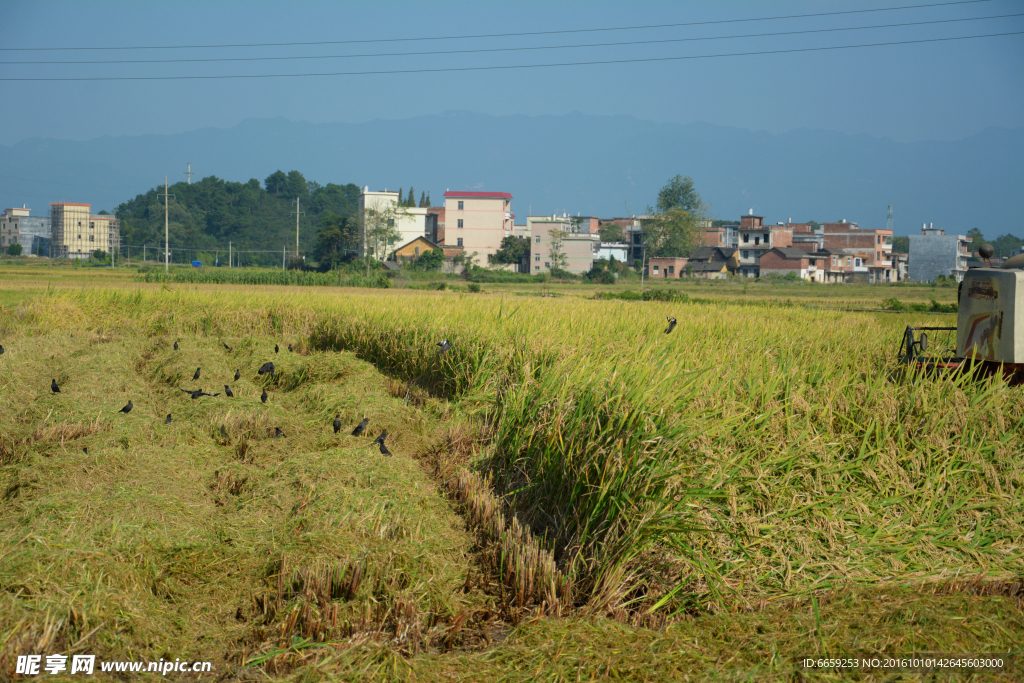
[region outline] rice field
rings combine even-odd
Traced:
[[[0,665],[48,619],[63,619],[70,641],[89,631],[69,624],[77,591],[95,597],[98,570],[122,577],[99,601],[110,609],[116,593],[141,580],[123,565],[141,561],[171,596],[187,593],[190,572],[213,602],[255,592],[236,623],[206,626],[226,668],[237,667],[286,680],[375,677],[411,680],[583,680],[617,671],[628,680],[791,678],[795,668],[778,653],[905,649],[1014,653],[1024,641],[1021,583],[1024,572],[1024,392],[991,380],[908,378],[900,374],[894,354],[906,324],[951,324],[955,315],[842,311],[793,301],[784,289],[747,306],[741,292],[704,286],[699,301],[633,301],[440,291],[268,288],[126,283],[113,287],[35,289],[0,308],[0,340],[10,351],[0,358],[0,483],[15,503],[0,515],[9,532],[1,536]],[[231,510],[230,536],[250,539],[227,554],[212,527],[200,534],[203,549],[241,569],[228,579],[194,557],[187,568],[130,548],[159,536],[119,527],[115,554],[101,535],[74,536],[96,514],[59,501],[60,476],[72,467],[75,485],[91,490],[93,473],[119,482],[121,469],[132,470],[164,516],[179,495],[196,515],[206,505]],[[171,392],[192,370],[168,349],[179,338],[202,350],[204,367],[259,366],[274,340],[288,340],[301,350],[268,385],[282,406],[226,412],[215,403],[195,405]],[[362,399],[373,401],[403,446],[393,469],[324,431],[335,412],[357,422]],[[152,440],[109,417],[125,392],[137,394],[136,410],[155,421],[173,400],[184,401],[198,425]],[[55,363],[70,381],[89,372],[90,396],[61,409],[44,390]],[[157,588],[144,601],[163,600],[169,617],[137,623],[184,649],[187,629],[175,636],[175,603]],[[78,573],[41,578],[57,557],[75,551],[106,556]],[[90,463],[67,443],[90,441],[112,456]],[[290,449],[267,439],[275,419],[297,435]],[[144,458],[158,457],[183,469],[142,476]],[[121,634],[101,646],[145,651],[144,640]],[[559,654],[590,647],[593,656],[562,661]],[[250,400],[264,385],[251,380],[240,391]],[[20,540],[33,534],[50,539],[43,549]],[[955,614],[966,615],[977,628],[961,631]],[[218,347],[225,338],[239,355],[228,359]],[[387,482],[390,506],[373,493]],[[440,338],[454,345],[441,357],[435,351]],[[752,644],[733,653],[738,632]],[[896,603],[901,616],[878,621]],[[711,666],[732,657],[725,673]],[[679,326],[664,334],[669,314]],[[570,644],[549,652],[552,639]]]

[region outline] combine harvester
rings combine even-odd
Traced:
[[[900,359],[915,371],[927,373],[972,372],[980,376],[1001,375],[1012,386],[1024,386],[1024,253],[1006,260],[1000,268],[971,268],[965,274],[958,291],[958,318],[956,327],[907,327],[900,349]],[[956,331],[956,355],[952,357],[933,357],[924,355],[928,347],[928,331]],[[987,261],[995,253],[991,245],[985,244],[979,250],[979,255]]]

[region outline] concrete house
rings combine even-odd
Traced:
[[[742,217],[738,233],[738,274],[757,278],[760,274],[760,261],[762,254],[774,247],[791,247],[793,243],[793,229],[785,225],[768,226],[764,225],[763,217],[751,214]]]
[[[359,197],[358,207],[361,225],[367,207],[378,211],[393,210],[397,213],[394,224],[395,229],[401,236],[395,243],[404,244],[418,237],[425,236],[429,237],[428,231],[427,218],[430,209],[414,207],[399,207],[400,198],[398,192],[382,191],[371,191],[365,185]],[[361,233],[360,238],[359,256],[364,258],[367,249],[365,235]],[[375,258],[383,258],[389,250],[385,247],[384,254],[376,254]],[[433,228],[433,218],[430,226]]]
[[[578,274],[588,272],[599,255],[601,243],[599,234],[586,232],[572,232],[573,217],[564,216],[527,216],[527,224],[530,235],[530,272],[534,274],[550,272],[553,265],[553,252],[560,233],[560,253],[566,257],[565,270]]]
[[[730,274],[736,273],[739,267],[739,254],[737,249],[733,248],[703,246],[695,249],[691,254],[685,268],[685,276],[706,279],[724,279]]]
[[[866,270],[853,272],[864,274],[866,278],[859,275],[853,279],[874,283],[880,283],[897,281],[898,273],[892,261],[892,231],[887,229],[860,229],[856,223],[849,223],[844,220],[836,223],[825,223],[821,226],[824,248],[832,252],[844,251],[848,256],[861,259],[861,266]]]
[[[114,216],[104,215],[91,215],[91,204],[75,203],[52,203],[50,216],[53,256],[61,258],[83,259],[88,258],[98,249],[110,255],[120,242],[119,223]]]
[[[418,258],[427,251],[441,250],[442,248],[425,237],[421,235],[406,243],[396,248],[392,253],[394,260],[398,262],[409,262]]]
[[[946,235],[944,230],[933,228],[931,224],[922,224],[921,235],[910,235],[909,240],[908,274],[911,281],[922,282],[932,282],[940,275],[955,278],[959,283],[967,269],[967,261],[970,256],[971,240],[964,235]]]
[[[514,216],[511,212],[511,193],[497,192],[446,191],[444,195],[445,203],[445,246],[462,246],[466,254],[477,253],[476,265],[486,266],[491,258],[500,248],[502,240],[513,233],[513,224]]]
[[[791,247],[773,247],[761,255],[760,264],[760,277],[775,275],[782,276],[794,274],[801,279],[813,282],[823,282],[823,271],[817,267],[824,260],[824,256],[813,253],[809,253],[801,249],[789,246]]]
[[[665,279],[677,279],[683,276],[688,262],[688,258],[676,257],[650,257],[648,260],[648,276],[651,280],[660,278]]]

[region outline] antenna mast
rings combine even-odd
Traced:
[[[188,163],[188,168],[187,172],[182,172],[182,174],[186,175],[188,179],[188,184],[191,185],[191,165],[192,164]]]
[[[893,228],[893,208],[892,203],[889,203],[888,208],[886,229],[892,232]]]

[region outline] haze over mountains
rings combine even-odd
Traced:
[[[770,221],[848,220],[866,227],[884,227],[888,202],[894,205],[896,234],[916,232],[924,221],[962,233],[977,226],[990,235],[1021,231],[1011,222],[1024,182],[1024,128],[991,128],[963,140],[906,143],[804,128],[777,135],[703,123],[683,125],[645,121],[631,116],[595,116],[576,113],[560,116],[494,116],[458,111],[401,120],[316,124],[277,119],[249,119],[229,129],[207,128],[179,134],[108,137],[79,141],[35,138],[0,148],[0,202],[4,206],[27,204],[40,214],[54,201],[91,202],[95,210],[110,209],[169,178],[171,183],[182,181],[188,161],[199,178],[214,175],[231,181],[262,180],[276,170],[300,170],[308,180],[382,188],[428,190],[436,206],[447,188],[511,192],[518,223],[527,215],[567,212],[606,217],[643,213],[663,184],[676,174],[690,175],[718,218],[737,220],[750,209]]]

